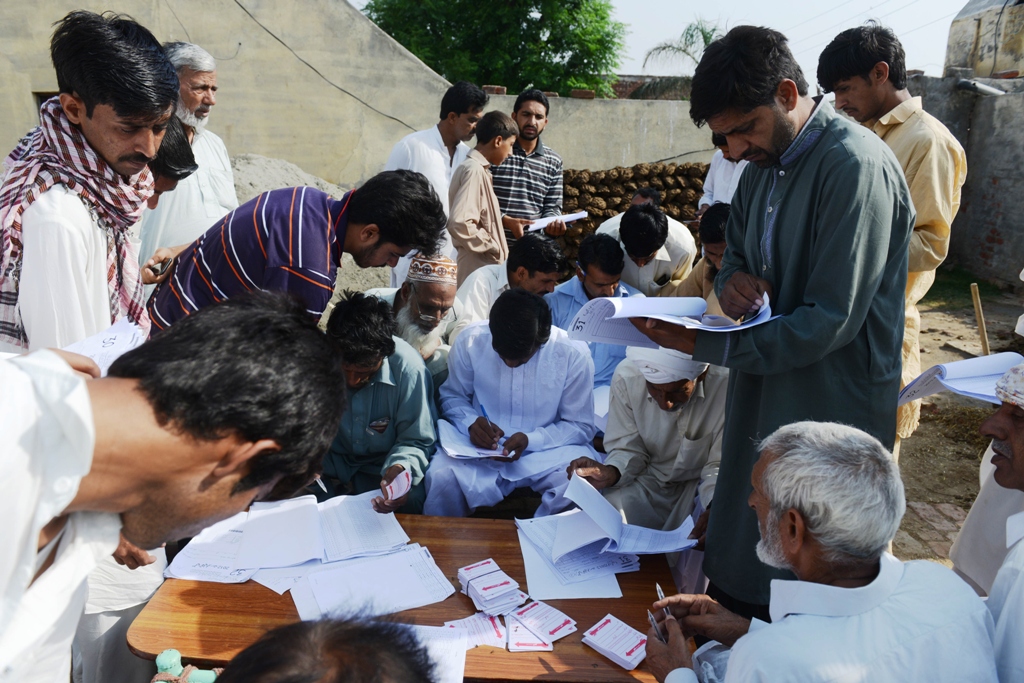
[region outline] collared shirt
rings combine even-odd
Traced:
[[[569,280],[557,286],[553,292],[544,296],[552,312],[552,324],[567,331],[573,319],[579,311],[589,300],[583,284],[577,275]],[[595,367],[595,386],[609,386],[616,368],[625,357],[626,347],[621,345],[598,343],[588,343]],[[628,285],[620,282],[616,290],[615,297],[644,296]]]
[[[401,465],[411,473],[414,485],[422,480],[436,441],[432,380],[419,354],[401,338],[394,337],[396,351],[384,360],[380,368],[367,385],[349,394],[349,406],[342,417],[337,434],[325,459],[325,472],[348,482],[357,470],[382,475],[392,466]]]
[[[199,129],[193,138],[192,149],[198,169],[193,174],[178,182],[174,190],[161,195],[156,209],[146,209],[140,222],[141,246],[139,256],[140,267],[148,260],[158,248],[178,246],[192,242],[209,229],[219,219],[239,205],[235,191],[233,172],[227,150],[221,138],[208,130]],[[151,292],[154,287],[149,285],[147,292]]]
[[[117,547],[121,522],[118,514],[76,512],[68,516],[52,565],[33,583],[38,555],[37,546],[40,530],[53,518],[60,515],[78,493],[79,483],[91,468],[96,433],[86,384],[57,355],[44,351],[0,363],[0,461],[4,475],[0,481],[0,515],[4,552],[0,554],[0,681],[67,681],[70,676],[71,643],[86,600],[86,577],[99,559],[112,553]]]
[[[251,290],[284,291],[297,295],[311,315],[319,319],[333,294],[337,269],[340,264],[347,225],[347,204],[352,192],[337,200],[311,186],[275,190],[261,194],[228,214],[183,251],[175,261],[169,278],[158,286],[147,304],[154,329],[159,331],[201,308]]]
[[[1009,517],[1006,521],[1006,547],[1010,549],[996,577],[986,603],[995,622],[995,632],[994,643],[997,669],[1000,681],[1024,681],[1024,542],[1024,511]]]
[[[622,476],[609,491],[622,488],[622,507],[627,513],[627,522],[660,529],[676,529],[693,509],[694,492],[699,492],[701,505],[706,509],[711,504],[718,475],[724,424],[728,373],[721,368],[711,367],[686,404],[676,411],[663,411],[648,391],[646,379],[631,361],[627,360],[618,366],[612,381],[607,428],[603,440],[607,457],[604,464],[616,467]]]
[[[725,316],[717,296],[714,290],[714,281],[708,279],[707,271],[714,266],[706,257],[702,257],[694,266],[690,274],[676,286],[663,289],[663,296],[691,297],[697,297],[705,299],[707,305],[706,314],[721,316]]]
[[[456,299],[461,309],[456,323],[449,333],[449,344],[454,345],[458,335],[470,324],[488,319],[491,306],[501,294],[510,288],[506,264],[494,264],[477,269],[458,289]]]
[[[769,323],[732,333],[697,332],[693,358],[730,368],[722,462],[703,566],[709,579],[735,599],[766,605],[770,594],[770,579],[789,576],[758,561],[755,548],[760,536],[756,517],[748,504],[751,471],[758,457],[756,442],[784,425],[802,420],[835,421],[857,426],[892,448],[896,427],[896,401],[900,383],[907,248],[914,222],[913,206],[899,163],[883,142],[868,130],[838,116],[828,103],[821,100],[778,164],[764,169],[752,164],[745,169],[733,201],[727,229],[727,247],[715,285],[718,294],[735,273],[748,273],[767,280],[772,286],[771,311],[782,316]]]
[[[698,203],[698,207],[705,206],[710,206],[715,203],[730,203],[737,187],[743,170],[749,162],[745,160],[737,162],[725,159],[721,150],[716,150],[710,163],[709,168],[703,187],[704,193]]]
[[[458,283],[462,283],[477,269],[485,265],[504,263],[508,256],[508,246],[501,223],[501,214],[489,169],[492,165],[480,152],[474,149],[454,173],[449,190],[449,201],[451,209],[446,227],[457,253]]]
[[[688,276],[691,271],[697,252],[695,241],[689,229],[681,223],[670,217],[666,216],[668,223],[668,235],[665,243],[656,253],[654,258],[641,269],[633,262],[620,238],[620,228],[622,213],[610,218],[600,225],[597,233],[610,235],[618,240],[625,256],[625,265],[622,275],[622,280],[647,296],[660,296],[673,289]]]
[[[858,588],[843,588],[799,581],[772,581],[771,625],[754,620],[748,633],[735,642],[725,676],[725,682],[774,681],[902,683],[909,681],[956,681],[993,682],[997,680],[993,657],[991,616],[978,596],[949,569],[928,561],[901,562],[887,552],[880,560],[880,573],[869,585]],[[685,670],[666,679],[666,683],[697,680],[690,671]]]
[[[483,414],[482,404],[493,423],[501,427],[507,436],[520,432],[525,433],[529,440],[527,452],[541,451],[569,445],[588,445],[594,437],[593,366],[586,345],[570,340],[563,330],[552,326],[550,338],[527,363],[515,368],[509,368],[493,349],[489,326],[482,322],[468,328],[456,341],[449,356],[449,377],[440,390],[443,417],[467,434],[470,426]]]
[[[559,155],[547,146],[538,138],[535,150],[528,155],[518,142],[514,143],[512,153],[500,166],[492,168],[494,180],[494,190],[497,195],[502,214],[515,218],[534,219],[560,215],[563,198],[563,162]]]
[[[30,350],[61,348],[107,329],[112,322],[107,275],[107,234],[80,197],[61,185],[55,185],[41,195],[24,211],[22,234],[24,250],[18,297],[18,305]],[[21,353],[25,350],[0,340],[0,351]]]
[[[471,148],[459,141],[453,156],[450,154],[436,125],[427,129],[409,134],[395,144],[384,167],[385,171],[404,169],[418,172],[424,175],[441,201],[446,215],[449,215],[449,186],[454,171],[466,158]],[[392,272],[391,286],[396,287],[404,283],[412,256],[402,257]],[[440,252],[454,259],[455,255],[450,238],[446,232],[445,243]]]

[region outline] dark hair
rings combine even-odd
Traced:
[[[199,169],[183,125],[175,115],[169,119],[164,137],[154,160],[148,164],[151,171],[154,175],[176,181],[182,181]]]
[[[661,193],[655,188],[649,186],[645,186],[640,188],[634,193],[634,197],[640,196],[649,201],[654,207],[659,207],[661,202]]]
[[[725,136],[718,133],[712,133],[712,143],[714,147],[721,147],[727,145],[727,140]]]
[[[334,338],[340,347],[346,363],[366,367],[374,364],[384,357],[391,356],[395,351],[395,343],[393,337],[397,332],[397,324],[390,304],[375,296],[368,296],[360,292],[345,290],[331,312],[326,328],[327,334]]]
[[[590,265],[596,265],[601,272],[611,276],[620,275],[624,268],[624,257],[622,249],[618,241],[610,235],[601,233],[591,233],[579,245],[577,259],[580,267],[586,275]]]
[[[467,81],[458,81],[447,90],[442,98],[440,108],[440,119],[445,120],[450,112],[460,115],[483,109],[489,101],[489,96],[479,87]]]
[[[708,207],[701,218],[699,226],[699,235],[701,244],[718,244],[726,241],[725,232],[729,217],[731,207],[729,203],[717,202]]]
[[[325,619],[294,623],[271,630],[234,657],[216,679],[219,683],[436,683],[435,668],[426,649],[417,639],[414,631],[406,625],[383,621]]]
[[[376,224],[380,232],[379,242],[386,242],[430,254],[437,253],[443,244],[443,236],[447,219],[441,202],[425,176],[415,171],[397,170],[383,172],[374,176],[352,194],[349,201],[348,216],[349,224]]]
[[[629,256],[636,257],[647,257],[660,249],[667,242],[668,230],[668,223],[666,215],[658,208],[652,204],[638,204],[630,207],[622,216],[620,224],[619,237]]]
[[[528,232],[511,247],[506,264],[507,273],[513,273],[520,267],[525,267],[531,278],[536,272],[551,273],[555,272],[561,273],[567,270],[568,262],[563,252],[556,242],[550,238],[535,232]]]
[[[884,62],[889,66],[889,80],[897,91],[906,89],[907,79],[904,48],[892,30],[873,22],[868,24],[843,31],[828,44],[820,55],[817,70],[817,80],[825,92],[832,92],[838,82],[859,76],[867,80],[869,74],[877,63]]]
[[[799,66],[788,47],[786,37],[781,33],[769,28],[750,26],[738,26],[708,46],[695,70],[691,86],[690,117],[699,128],[710,118],[729,109],[735,109],[747,113],[760,106],[773,105],[779,84],[786,79],[793,80],[801,96],[807,95],[807,83]]]
[[[157,118],[167,113],[177,100],[179,92],[178,76],[159,43],[149,31],[127,16],[110,13],[101,15],[76,9],[57,22],[51,40],[51,58],[56,74],[59,92],[80,96],[85,106],[87,115],[90,119],[97,104],[110,105],[118,116],[128,118]]]
[[[549,111],[549,101],[544,92],[538,89],[529,89],[519,94],[514,104],[513,113],[518,112],[524,103],[531,101],[535,101],[541,103],[545,109],[545,117]]]
[[[250,292],[201,309],[118,358],[110,367],[108,376],[137,379],[138,387],[151,406],[160,425],[169,426],[199,441],[212,441],[232,436],[252,442],[271,438],[281,448],[252,458],[249,472],[235,487],[234,492],[254,489],[280,476],[296,490],[310,481],[336,433],[345,404],[345,378],[339,346],[319,329],[300,301],[286,293]]]
[[[492,348],[501,358],[509,360],[522,360],[549,340],[552,323],[551,311],[544,299],[540,296],[519,288],[513,288],[502,293],[492,306],[489,315],[489,327],[492,337]]]
[[[519,128],[515,121],[505,113],[494,110],[484,115],[477,124],[475,131],[477,144],[487,144],[499,136],[505,139],[519,135]]]

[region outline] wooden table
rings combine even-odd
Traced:
[[[127,635],[129,647],[137,656],[152,659],[165,649],[178,648],[186,662],[202,666],[221,666],[268,630],[299,620],[289,594],[280,596],[258,583],[224,584],[168,579],[132,624]],[[630,673],[581,643],[582,633],[609,612],[646,634],[649,627],[646,610],[656,598],[654,582],[670,588],[674,585],[664,555],[640,556],[641,571],[617,575],[624,596],[619,599],[582,599],[545,601],[576,620],[578,631],[556,642],[553,652],[514,653],[489,647],[478,647],[467,652],[465,675],[466,681],[535,680],[575,682],[654,681],[644,662]],[[412,541],[428,547],[437,564],[458,591],[457,568],[491,557],[520,584],[527,584],[515,523],[509,520],[465,519],[399,515],[400,522]],[[468,597],[458,592],[445,601],[392,616],[398,621],[414,624],[440,626],[446,621],[471,616],[476,610]]]

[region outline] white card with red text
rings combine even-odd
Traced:
[[[445,627],[466,629],[467,635],[467,650],[478,646],[483,645],[504,649],[506,642],[506,631],[499,616],[490,616],[483,613],[478,613],[470,617],[459,620],[445,622]]]
[[[506,616],[506,622],[508,638],[507,643],[509,652],[540,651],[553,651],[553,644],[540,638],[512,616]]]
[[[549,642],[553,642],[576,631],[576,622],[563,613],[543,602],[535,601],[512,612],[512,616],[537,636]]]
[[[609,614],[585,632],[581,641],[629,671],[633,669],[645,658],[646,635],[628,625],[610,614]]]
[[[402,470],[385,488],[389,501],[395,500],[407,494],[411,489],[411,474],[409,470]]]

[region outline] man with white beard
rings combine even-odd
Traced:
[[[210,228],[219,219],[238,206],[230,160],[222,139],[206,129],[210,111],[216,103],[217,80],[215,59],[199,45],[183,42],[172,42],[164,45],[165,53],[177,71],[179,79],[179,98],[174,112],[184,125],[199,169],[192,176],[178,183],[174,193],[163,198],[155,209],[146,211],[140,223],[142,244],[139,252],[140,266],[153,266],[170,258],[172,253],[156,253],[158,249],[191,243]],[[153,291],[150,285],[146,292],[147,296]]]
[[[457,267],[454,261],[445,256],[427,257],[418,253],[410,262],[406,281],[398,288],[377,288],[368,290],[365,294],[376,296],[391,304],[398,327],[398,335],[420,353],[432,377],[435,391],[448,376],[448,334],[457,319],[460,306],[456,300],[457,282]]]

